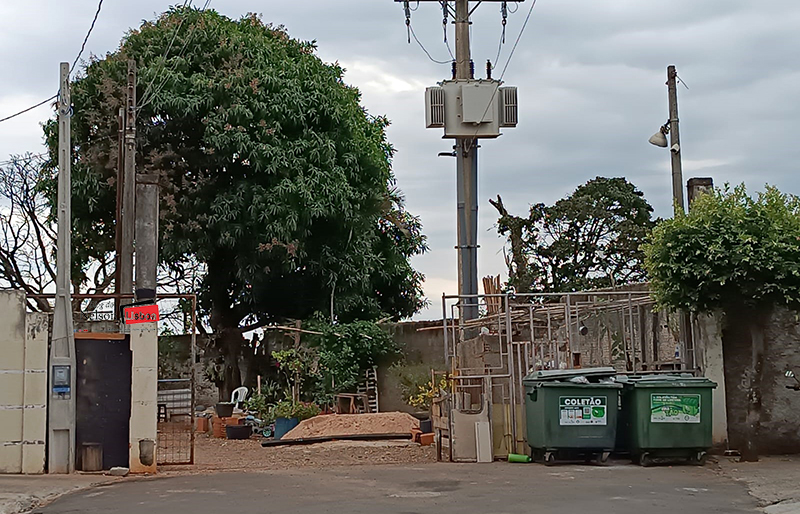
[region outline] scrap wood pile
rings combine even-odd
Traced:
[[[285,444],[308,443],[330,440],[345,439],[361,440],[368,439],[415,439],[420,432],[420,425],[418,420],[409,414],[400,412],[389,412],[385,413],[357,414],[340,414],[320,415],[303,421],[277,441],[263,442],[262,446]]]

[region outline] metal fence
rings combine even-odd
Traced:
[[[158,407],[157,465],[177,464],[193,464],[194,460],[194,388],[193,379],[163,379],[158,381],[157,403]]]
[[[523,378],[533,370],[613,366],[622,372],[648,373],[691,368],[693,349],[682,344],[678,353],[682,359],[667,355],[658,337],[666,326],[653,310],[653,302],[648,291],[596,291],[556,294],[497,294],[466,296],[444,296],[442,300],[445,358],[451,376],[449,412],[444,414],[453,432],[440,434],[452,438],[451,460],[474,460],[472,440],[460,446],[454,420],[459,416],[469,415],[493,424],[495,457],[525,450]],[[467,309],[479,312],[478,319],[464,320],[460,315]],[[467,432],[460,437],[472,436]]]

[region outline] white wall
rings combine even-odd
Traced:
[[[47,357],[48,317],[43,314],[26,314],[25,297],[23,291],[0,291],[0,381],[0,473],[20,473],[35,474],[44,473],[47,403]]]
[[[158,367],[157,322],[130,325],[130,342],[132,353],[131,414],[130,421],[130,469],[132,473],[156,473],[156,467],[157,411],[157,377]],[[152,447],[152,454],[148,451]]]

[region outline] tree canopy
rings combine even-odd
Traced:
[[[499,234],[508,236],[512,254],[507,260],[509,271],[509,283],[519,292],[564,292],[617,286],[644,280],[642,244],[654,225],[651,215],[653,209],[638,189],[624,178],[597,177],[580,186],[569,196],[550,206],[540,203],[532,205],[527,218],[509,214],[498,195],[497,201],[490,200],[500,214],[497,225]]]
[[[75,154],[73,173],[73,257],[79,267],[104,258],[114,247],[117,112],[123,104],[128,59],[137,62],[137,171],[158,175],[160,188],[160,258],[164,267],[174,267],[191,258],[205,268],[200,287],[200,305],[216,335],[232,342],[223,346],[236,355],[242,329],[288,318],[303,319],[320,312],[340,321],[374,318],[383,315],[398,318],[411,315],[423,305],[422,275],[411,267],[408,258],[426,250],[419,219],[405,211],[391,168],[393,149],[386,137],[387,118],[369,115],[360,104],[360,92],[342,81],[344,70],[337,64],[326,64],[315,55],[315,43],[293,40],[282,27],[268,25],[252,14],[235,21],[210,10],[176,7],[125,35],[118,50],[88,64],[85,75],[74,81],[72,131]],[[53,168],[56,162],[57,126],[53,121],[45,127]],[[49,187],[51,202],[56,192],[54,179]]]
[[[733,307],[768,307],[774,305],[800,305],[800,198],[785,194],[770,186],[754,197],[748,194],[743,184],[733,189],[727,188],[701,195],[693,202],[690,212],[662,222],[653,232],[651,241],[646,245],[646,265],[654,294],[662,306],[696,312],[706,312]]]

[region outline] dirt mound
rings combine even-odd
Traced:
[[[362,414],[341,414],[321,415],[303,421],[297,426],[282,437],[282,440],[286,440],[316,437],[333,437],[351,435],[396,434],[412,433],[413,430],[419,429],[419,421],[409,414],[400,412],[388,412],[386,413]]]

